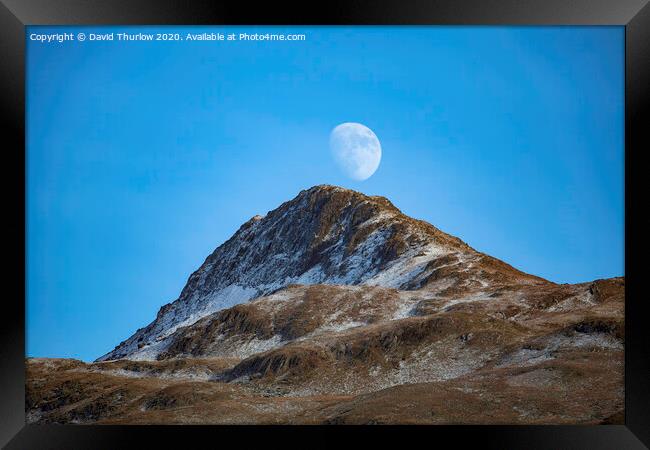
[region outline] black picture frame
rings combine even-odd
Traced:
[[[206,439],[214,445],[226,445],[228,439],[247,440],[254,436],[311,445],[315,442],[338,441],[342,434],[355,434],[381,441],[406,431],[412,443],[418,438],[430,443],[453,442],[455,447],[551,449],[577,448],[604,449],[644,448],[650,444],[650,332],[646,322],[649,310],[642,285],[650,247],[649,222],[644,216],[649,177],[644,175],[643,154],[649,150],[650,38],[650,6],[646,0],[395,0],[335,1],[297,4],[266,2],[252,5],[242,1],[114,0],[0,0],[0,86],[5,146],[4,154],[8,156],[3,178],[3,220],[5,227],[5,273],[4,320],[0,332],[0,444],[9,449],[90,448],[123,448],[147,443],[147,447],[190,446],[193,439]],[[25,316],[24,309],[25,287],[25,25],[59,25],[216,24],[356,24],[502,25],[625,25],[625,275],[626,279],[625,378],[625,425],[573,426],[430,426],[404,427],[292,427],[85,426],[25,425]]]

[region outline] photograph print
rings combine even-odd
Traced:
[[[41,424],[429,424],[624,424],[624,28],[616,26],[462,26],[28,26],[26,32],[26,421]]]

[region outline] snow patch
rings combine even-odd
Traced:
[[[256,354],[265,352],[281,346],[283,345],[281,336],[276,335],[270,338],[262,340],[263,339],[254,338],[248,341],[242,343],[236,347],[233,351],[229,352],[229,356],[237,357],[244,359]]]
[[[418,247],[411,249],[385,269],[364,282],[363,284],[387,287],[398,288],[420,275],[431,260],[449,253],[447,249],[434,243],[431,243],[424,247]]]

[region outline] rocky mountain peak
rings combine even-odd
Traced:
[[[164,345],[164,340],[180,327],[189,325],[211,313],[273,292],[290,284],[369,285],[407,290],[422,289],[444,292],[451,292],[477,288],[484,285],[516,280],[524,282],[539,282],[543,280],[521,273],[506,264],[475,251],[460,240],[441,231],[428,223],[407,217],[387,199],[379,196],[368,196],[352,190],[330,185],[319,185],[302,191],[294,198],[263,216],[255,216],[242,225],[233,236],[217,248],[190,277],[177,300],[161,308],[155,320],[100,359],[113,359],[127,357],[154,358]]]

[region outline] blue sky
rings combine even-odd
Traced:
[[[624,275],[624,29],[620,27],[173,27],[29,27],[29,32],[268,32],[305,33],[305,42],[72,42],[44,44],[27,40],[27,355],[95,359],[153,319],[160,306],[176,298],[192,271],[249,217],[268,212],[306,188],[325,182],[388,198],[406,214],[419,218],[522,270],[563,284]],[[327,150],[330,129],[343,122],[361,122],[373,130],[381,141],[383,156],[377,172],[366,181],[353,181],[340,172]]]

